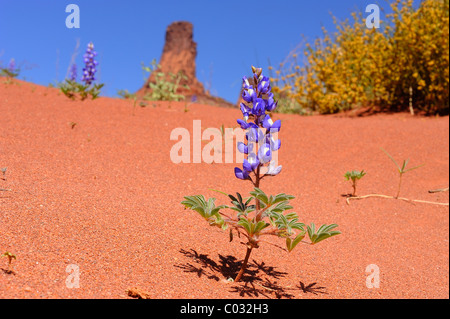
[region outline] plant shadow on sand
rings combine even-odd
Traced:
[[[278,284],[276,280],[288,275],[284,272],[278,271],[272,266],[268,266],[263,262],[259,263],[254,260],[248,264],[246,272],[238,285],[232,285],[230,292],[238,293],[241,296],[256,297],[263,296],[267,298],[285,298],[290,299],[295,298],[295,295],[289,292],[295,290],[303,293],[322,294],[326,294],[325,287],[315,287],[316,283],[306,285],[301,282],[295,288],[289,287],[283,287]],[[181,249],[180,253],[193,260],[194,264],[189,262],[182,264],[175,264],[174,266],[188,273],[195,273],[199,278],[204,277],[217,281],[221,280],[220,275],[225,280],[236,277],[240,269],[242,262],[237,260],[235,256],[225,256],[218,254],[219,262],[214,261],[205,254],[200,254],[192,248],[188,251]]]
[[[14,275],[15,277],[16,273],[12,270],[1,268],[0,269],[3,273],[10,275]]]

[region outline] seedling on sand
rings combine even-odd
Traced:
[[[352,196],[356,196],[356,187],[357,181],[361,179],[362,177],[366,175],[366,171],[365,173],[363,169],[361,172],[354,170],[350,172],[348,170],[344,176],[348,182],[350,179],[352,182],[353,191]]]
[[[418,166],[416,166],[412,168],[406,169],[406,167],[409,161],[409,158],[408,160],[404,160],[402,166],[400,167],[393,157],[386,151],[382,148],[381,148],[386,154],[393,162],[396,166],[398,170],[399,174],[399,182],[397,194],[394,198],[398,198],[400,193],[401,185],[402,181],[402,177],[406,172],[411,171],[420,167],[424,166],[426,164],[422,164]]]
[[[1,255],[3,257],[7,257],[8,259],[8,267],[6,271],[5,272],[9,274],[14,273],[11,269],[12,259],[16,260],[16,256],[13,254],[9,252],[6,252]]]
[[[391,196],[379,194],[372,194],[361,196],[355,196],[347,198],[347,205],[351,199],[362,199],[372,197],[378,197],[392,199],[398,199],[410,202],[415,202],[431,204],[446,206],[449,206],[449,203],[444,203],[427,201],[410,199],[399,197],[401,189],[402,182],[402,178],[405,173],[416,169],[421,167],[426,164],[422,164],[408,169],[406,167],[410,159],[404,160],[401,166],[397,163],[393,157],[385,150],[382,147],[381,149],[392,161],[395,165],[398,171],[399,175],[399,182],[396,194],[396,196]]]
[[[252,67],[254,86],[249,84],[247,77],[243,78],[243,89],[242,97],[245,102],[240,104],[243,118],[236,120],[242,129],[246,130],[247,144],[239,142],[237,148],[241,153],[248,154],[243,163],[243,169],[235,167],[235,175],[238,179],[250,181],[255,186],[249,197],[244,199],[238,192],[235,196],[219,191],[231,200],[231,206],[223,205],[215,206],[215,198],[205,199],[204,195],[186,196],[182,202],[184,206],[197,212],[207,221],[209,225],[219,227],[224,230],[229,230],[230,242],[234,239],[236,233],[239,238],[244,237],[246,242],[246,254],[240,270],[234,281],[239,282],[245,272],[250,255],[253,249],[259,248],[263,237],[271,235],[283,238],[286,244],[286,251],[291,252],[300,242],[309,243],[302,240],[308,235],[310,244],[314,245],[327,238],[340,234],[340,232],[335,230],[337,224],[324,224],[317,229],[313,222],[309,227],[299,221],[298,215],[294,212],[285,213],[293,208],[288,202],[295,197],[284,193],[276,195],[266,195],[260,187],[260,183],[263,178],[278,175],[282,167],[276,165],[276,161],[272,159],[272,153],[280,148],[282,142],[274,139],[274,134],[280,130],[281,124],[280,119],[274,122],[266,112],[272,112],[277,106],[277,102],[273,98],[268,77],[262,76],[262,70]],[[233,216],[223,213],[224,209],[231,209]]]

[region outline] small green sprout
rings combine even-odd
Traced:
[[[382,148],[381,148],[386,155],[391,159],[396,166],[398,170],[399,174],[399,183],[397,193],[395,197],[396,198],[398,198],[400,194],[400,192],[402,181],[402,176],[407,172],[411,171],[420,167],[424,166],[426,164],[423,164],[416,166],[412,168],[406,169],[406,167],[409,161],[409,159],[403,161],[403,163],[401,167],[395,160],[387,151]]]
[[[366,175],[366,171],[365,173],[364,170],[360,171],[352,170],[354,171],[347,171],[345,175],[344,176],[348,182],[350,179],[352,182],[353,191],[352,196],[356,196],[356,189],[357,181],[361,179],[362,177]]]
[[[13,271],[11,269],[12,259],[16,260],[16,256],[10,252],[9,253],[8,251],[4,253],[0,256],[4,257],[7,257],[8,259],[8,267],[6,271],[8,273],[12,273]]]

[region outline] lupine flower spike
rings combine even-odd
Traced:
[[[88,86],[90,86],[95,79],[96,68],[98,64],[98,63],[94,58],[96,57],[97,53],[98,52],[94,51],[94,47],[93,42],[89,43],[85,54],[84,55],[85,68],[83,68],[83,74],[82,81]]]
[[[69,80],[75,82],[76,82],[77,74],[77,65],[74,63],[73,63],[70,68],[69,73]]]
[[[281,146],[281,141],[274,139],[273,134],[279,132],[281,128],[281,120],[273,122],[269,114],[277,107],[277,102],[274,100],[269,78],[262,74],[262,69],[252,67],[253,75],[253,83],[256,85],[251,85],[247,77],[243,77],[243,86],[242,99],[245,101],[239,105],[244,118],[236,120],[242,129],[247,130],[246,135],[247,145],[241,142],[238,143],[238,149],[240,152],[248,155],[243,164],[243,169],[235,167],[235,176],[240,179],[250,179],[253,183],[255,187],[259,187],[259,182],[263,176],[268,175],[274,176],[280,173],[282,166],[276,166],[276,162],[272,160],[273,152],[278,150]],[[253,149],[259,150],[253,153]],[[253,172],[254,178],[250,177]],[[267,169],[264,172],[263,167]],[[249,118],[252,121],[248,122]]]

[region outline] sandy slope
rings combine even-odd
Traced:
[[[427,164],[405,175],[402,191],[403,197],[441,202],[449,202],[449,193],[428,194],[428,190],[449,186],[449,118],[412,118],[408,115],[384,115],[360,118],[339,118],[331,116],[304,117],[289,115],[278,115],[282,120],[280,160],[284,170],[277,178],[263,180],[262,188],[268,193],[286,192],[297,197],[291,202],[305,223],[337,223],[343,234],[314,246],[301,245],[290,254],[267,243],[252,253],[249,272],[242,283],[227,283],[223,280],[236,274],[246,249],[238,240],[228,243],[228,235],[216,228],[211,228],[194,212],[184,210],[180,203],[185,195],[201,194],[218,198],[217,203],[227,204],[227,198],[208,189],[246,193],[251,190],[250,184],[236,179],[233,172],[234,164],[172,164],[169,151],[176,142],[169,139],[173,128],[184,127],[191,131],[193,120],[200,119],[203,127],[234,127],[240,111],[196,104],[184,113],[184,103],[157,103],[156,107],[136,108],[134,116],[131,101],[107,98],[82,102],[71,101],[56,90],[18,81],[7,86],[0,78],[0,167],[8,167],[6,182],[0,179],[0,187],[11,191],[0,191],[0,252],[11,251],[18,257],[13,263],[15,275],[0,271],[0,298],[127,298],[125,290],[130,287],[139,287],[155,298],[384,298],[449,298],[449,207],[373,198],[352,202],[349,207],[341,195],[351,191],[351,185],[342,177],[347,170],[364,169],[369,173],[359,184],[358,194],[380,193],[394,196],[398,177],[393,164],[379,148],[384,148],[399,160],[411,158],[410,165]],[[366,288],[366,266],[376,264],[380,271],[380,289]],[[79,266],[80,288],[68,289],[66,285],[68,264]],[[282,239],[270,238],[271,243],[283,245]],[[0,267],[7,268],[6,258],[1,258]]]

